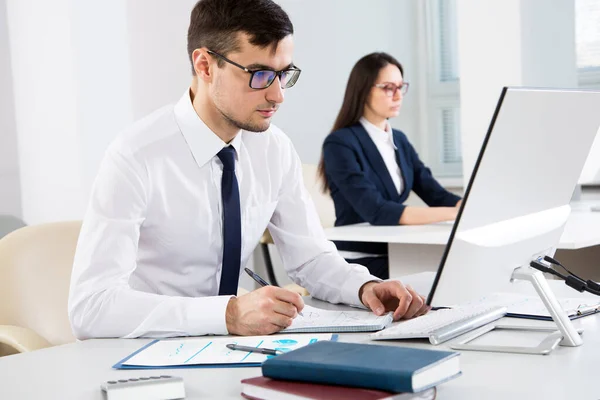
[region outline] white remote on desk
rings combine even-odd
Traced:
[[[185,398],[185,390],[184,383],[182,378],[167,375],[153,376],[127,379],[111,380],[104,383],[101,386],[102,391],[106,392],[106,400],[169,400]]]

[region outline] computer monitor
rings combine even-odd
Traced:
[[[578,185],[596,185],[600,184],[600,130],[596,135],[595,139],[590,149],[585,163],[578,181]]]
[[[502,92],[475,166],[427,301],[430,306],[447,307],[475,300],[495,292],[510,292],[516,268],[523,267],[529,269],[529,262],[539,256],[553,255],[570,213],[570,199],[600,125],[600,91],[552,89],[504,88]]]
[[[600,211],[600,201],[586,201],[583,197],[583,186],[596,186],[600,184],[600,130],[599,130],[591,147],[576,187],[571,199],[571,205],[574,210],[585,211]]]

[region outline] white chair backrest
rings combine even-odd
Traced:
[[[335,220],[335,210],[333,202],[329,193],[323,193],[320,188],[321,184],[317,177],[317,165],[311,164],[302,164],[303,174],[303,178],[305,186],[312,198],[318,213],[322,226],[325,228],[333,227]]]
[[[0,240],[0,325],[14,325],[32,330],[54,345],[67,343],[75,341],[67,315],[67,307],[70,279],[75,251],[81,225],[81,221],[66,221],[23,227],[7,235]]]

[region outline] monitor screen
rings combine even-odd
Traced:
[[[437,307],[447,307],[478,299],[492,293],[513,291],[511,277],[516,268],[529,265],[530,260],[543,255],[553,255],[570,213],[570,198],[581,174],[586,159],[600,125],[600,91],[553,89],[504,88],[502,92],[469,183],[455,224],[453,228],[428,299],[428,304]]]

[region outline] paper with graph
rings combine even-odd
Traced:
[[[272,356],[265,355],[257,352],[250,352],[231,350],[226,347],[227,344],[237,344],[252,347],[269,348],[287,352],[321,340],[332,340],[333,335],[329,334],[303,335],[295,335],[246,336],[239,336],[217,337],[212,336],[200,337],[190,337],[155,340],[140,349],[119,362],[112,368],[125,369],[166,368],[171,367],[183,368],[188,367],[207,367],[225,365],[230,367],[243,366],[257,366]]]
[[[370,311],[335,311],[320,309],[306,305],[302,311],[303,316],[296,317],[290,327],[282,331],[282,333],[299,332],[364,332],[377,331],[385,328],[393,321],[392,312],[379,317]]]

